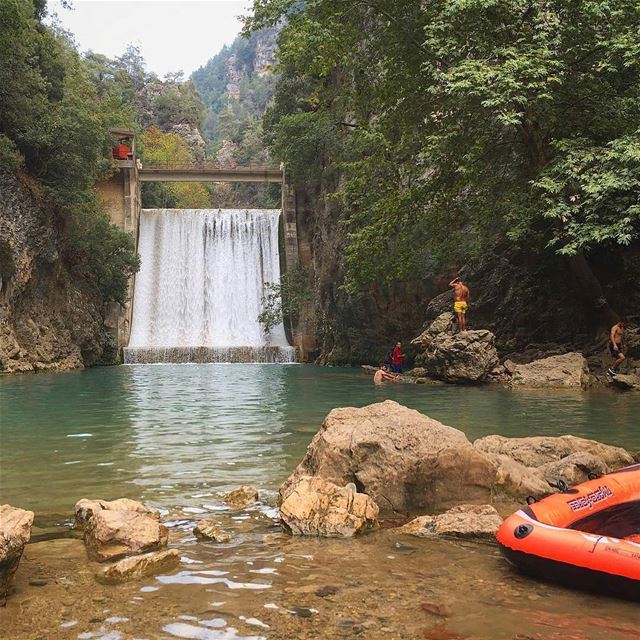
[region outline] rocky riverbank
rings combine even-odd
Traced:
[[[16,510],[17,517],[0,519],[9,560],[0,566],[15,569],[24,549],[24,557],[11,583],[11,571],[5,572],[3,585],[13,584],[5,611],[0,614],[0,632],[14,638],[31,638],[36,628],[48,638],[82,637],[127,640],[155,628],[156,636],[210,639],[206,629],[220,629],[236,638],[330,638],[362,634],[368,638],[515,638],[521,627],[505,613],[497,627],[477,625],[491,600],[500,612],[521,611],[519,604],[538,606],[522,595],[533,592],[547,612],[551,597],[560,615],[571,610],[576,596],[516,577],[488,543],[505,515],[530,494],[539,497],[555,491],[560,480],[572,484],[634,462],[633,456],[621,448],[571,436],[516,438],[489,436],[470,442],[462,432],[389,400],[362,408],[336,408],[326,418],[301,461],[281,487],[277,501],[269,494],[247,486],[210,500],[203,508],[159,512],[133,500],[81,500],[76,504],[74,529],[57,526],[45,531],[38,517],[32,534],[32,513]],[[631,608],[614,603],[610,612],[620,611],[615,630],[605,614],[603,623],[612,638],[625,638],[636,621]],[[466,598],[465,612],[459,611],[460,591],[474,586]],[[330,540],[358,535],[356,541]],[[586,630],[583,638],[597,639]]]
[[[79,368],[97,363],[102,357],[108,344],[108,337],[103,326],[100,295],[95,285],[78,271],[72,272],[63,259],[64,247],[59,221],[34,181],[24,176],[20,179],[12,174],[0,171],[0,295],[0,373],[58,371]]]
[[[416,337],[410,343],[417,352],[415,362],[417,366],[399,377],[400,382],[424,384],[443,382],[457,384],[497,383],[511,388],[584,390],[598,386],[607,386],[621,391],[640,390],[640,336],[636,330],[627,332],[627,358],[621,373],[614,377],[608,376],[605,371],[610,364],[610,358],[605,344],[598,352],[566,352],[557,345],[543,345],[533,346],[521,353],[513,353],[501,358],[496,348],[496,338],[493,333],[485,329],[456,332],[454,314],[450,312],[443,312]],[[374,373],[376,368],[364,364],[363,369],[365,373]]]

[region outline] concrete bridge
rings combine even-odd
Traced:
[[[281,195],[282,225],[284,233],[284,270],[293,269],[300,260],[296,198],[295,192],[287,182],[284,167],[277,167],[261,165],[247,165],[230,168],[213,165],[188,166],[180,165],[144,165],[136,158],[133,131],[125,129],[111,129],[112,134],[118,138],[125,137],[131,139],[131,152],[128,159],[113,159],[113,172],[109,178],[97,185],[97,189],[104,202],[112,223],[133,236],[137,249],[141,206],[141,182],[256,182],[281,184]],[[126,304],[109,303],[105,313],[105,323],[114,336],[120,349],[128,345],[131,327],[135,278],[130,281],[128,298]],[[298,349],[303,360],[309,352],[315,349],[310,310],[303,310],[298,325],[294,328],[293,343]],[[308,247],[304,246],[303,256],[310,258]]]

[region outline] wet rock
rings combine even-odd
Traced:
[[[180,552],[174,549],[153,552],[142,555],[129,557],[123,559],[107,567],[102,571],[96,574],[96,578],[99,582],[107,584],[116,584],[136,580],[175,568],[180,563]]]
[[[571,454],[581,452],[591,454],[599,458],[612,470],[633,464],[633,457],[621,447],[607,445],[596,441],[568,435],[555,437],[551,436],[537,436],[521,438],[510,438],[498,435],[491,435],[479,439],[474,442],[474,447],[482,452],[505,455],[527,467],[540,467],[548,463],[561,460]]]
[[[224,497],[224,501],[231,506],[237,508],[243,508],[257,501],[259,496],[256,488],[248,485],[244,485],[228,493]]]
[[[619,374],[614,377],[610,379],[611,385],[616,388],[625,391],[640,391],[640,377],[633,375]]]
[[[225,543],[230,541],[230,536],[222,531],[218,525],[210,520],[203,519],[198,522],[192,531],[197,537],[205,540],[209,540],[221,543]]]
[[[451,383],[477,383],[485,381],[490,372],[498,363],[498,357],[495,345],[495,335],[487,330],[461,331],[454,335],[443,333],[436,336],[429,344],[427,348],[420,358],[420,363],[436,377]]]
[[[168,529],[156,520],[144,514],[133,511],[122,511],[102,510],[94,514],[85,525],[84,541],[90,559],[100,562],[118,559],[128,555],[144,553],[166,545],[168,538]]]
[[[579,353],[574,352],[565,354],[553,356],[534,361],[528,364],[514,364],[511,383],[513,387],[540,388],[566,388],[581,389],[586,387],[589,379],[589,372],[586,359]]]
[[[417,367],[410,370],[404,374],[409,377],[418,379],[428,377],[429,371],[425,368],[421,367]]]
[[[339,591],[338,587],[332,585],[328,585],[315,590],[315,595],[322,598],[334,595]]]
[[[453,614],[453,610],[451,606],[447,604],[440,602],[435,602],[428,601],[420,603],[420,608],[424,611],[432,615],[440,617],[451,617]]]
[[[443,536],[493,540],[494,536],[503,520],[492,505],[459,505],[439,515],[434,516],[426,515],[417,518],[397,530],[398,532],[422,537]]]
[[[315,476],[342,486],[353,481],[359,492],[368,494],[376,503],[383,514],[433,512],[448,508],[463,501],[483,503],[489,502],[496,475],[496,466],[483,453],[472,446],[463,433],[393,401],[388,400],[361,408],[341,408],[331,411],[308,447],[304,458],[280,490],[281,499],[303,476]]]
[[[46,581],[48,580],[38,578],[34,578],[29,580],[29,585],[39,587],[46,586],[48,582]]]
[[[75,520],[76,528],[83,529],[90,517],[102,510],[119,511],[129,511],[144,514],[159,521],[159,513],[148,508],[140,502],[126,498],[121,498],[112,501],[108,501],[100,499],[82,499],[77,502],[75,506]]]
[[[25,546],[30,538],[34,516],[33,512],[17,508],[5,504],[0,506],[0,604],[4,603],[9,592],[11,581],[18,567]]]
[[[412,345],[416,346],[419,350],[424,351],[430,344],[437,335],[444,333],[453,333],[454,314],[450,312],[443,312],[430,324],[430,326],[418,336],[411,341]]]
[[[281,521],[288,530],[295,535],[305,535],[329,537],[349,537],[377,526],[378,507],[369,496],[356,492],[354,485],[341,487],[320,478],[303,477],[288,486],[281,496],[280,511]]]

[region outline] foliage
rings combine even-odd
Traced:
[[[205,185],[198,183],[167,183],[153,184],[144,189],[143,194],[144,206],[149,207],[155,206],[162,208],[209,208],[211,204],[211,196]],[[141,140],[142,158],[144,162],[160,165],[174,165],[193,166],[193,158],[185,141],[181,136],[175,133],[166,133],[155,127],[150,127],[142,136]]]
[[[283,318],[288,320],[290,326],[295,325],[295,320],[299,314],[303,304],[311,299],[311,293],[309,285],[309,274],[307,270],[299,266],[283,274],[279,283],[264,283],[263,310],[258,316],[258,320],[262,325],[266,335],[270,334],[273,329],[282,322]]]
[[[115,123],[126,124],[129,115],[107,84],[100,91],[96,76],[96,61],[87,62],[81,59],[65,34],[42,23],[45,10],[45,0],[0,0],[0,170],[14,170],[20,164],[45,187],[49,200],[60,218],[65,235],[66,255],[75,265],[85,265],[88,277],[95,280],[105,300],[123,300],[127,279],[137,268],[137,260],[131,239],[111,225],[102,212],[94,191],[94,183],[110,168],[109,153],[111,142],[108,128]]]
[[[640,106],[640,4],[623,0],[534,0],[524,4],[515,0],[327,0],[256,0],[246,33],[288,20],[279,37],[279,80],[273,105],[265,118],[265,136],[274,155],[288,164],[299,183],[312,179],[339,200],[347,227],[348,288],[355,291],[372,281],[428,276],[504,236],[534,252],[550,249],[569,255],[628,244],[639,236],[639,136],[637,116]]]

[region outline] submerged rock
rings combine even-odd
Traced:
[[[224,496],[224,501],[231,506],[237,508],[242,508],[257,501],[259,497],[258,491],[254,486],[243,485],[238,488],[228,493]]]
[[[231,539],[229,535],[222,531],[217,524],[210,520],[203,519],[197,523],[193,530],[194,534],[199,538],[213,541],[221,543],[229,542]]]
[[[281,496],[280,509],[281,521],[288,530],[295,535],[303,535],[333,537],[350,537],[369,529],[377,527],[378,506],[369,496],[357,492],[354,485],[343,487],[319,478],[303,477],[288,486]]]
[[[461,502],[489,502],[496,475],[495,466],[483,453],[474,448],[463,433],[393,401],[388,400],[361,408],[341,408],[331,411],[308,447],[304,458],[280,490],[281,500],[302,477],[315,476],[343,486],[352,481],[359,492],[369,494],[384,514],[426,512],[443,510]]]
[[[454,335],[447,333],[440,333],[432,340],[420,358],[420,363],[436,377],[448,382],[459,383],[476,383],[483,382],[498,363],[498,357],[495,345],[495,335],[487,330],[462,331]]]
[[[102,571],[96,574],[96,578],[100,583],[114,584],[131,581],[152,575],[175,568],[180,563],[180,552],[174,549],[152,552],[137,556],[127,557],[107,567]]]
[[[574,352],[561,355],[557,355],[534,361],[528,364],[518,364],[512,365],[512,386],[516,387],[539,388],[549,387],[554,388],[566,388],[581,389],[587,386],[589,379],[589,372],[586,359],[579,353]]]
[[[422,537],[435,536],[446,536],[481,539],[493,539],[503,520],[492,505],[470,505],[466,504],[454,507],[442,514],[433,516],[429,515],[420,516],[397,530],[398,532]]]
[[[126,498],[121,498],[112,501],[108,501],[100,499],[82,499],[77,502],[75,506],[75,520],[76,528],[82,529],[93,515],[103,510],[116,511],[128,511],[140,513],[147,515],[159,521],[159,513],[148,508],[140,502]]]
[[[17,569],[25,547],[30,539],[34,516],[33,512],[14,507],[5,504],[0,506],[0,604],[4,603],[9,592],[11,581]]]
[[[88,555],[91,559],[100,562],[118,559],[128,555],[144,553],[166,545],[168,540],[168,529],[156,520],[144,514],[133,511],[121,511],[103,510],[97,512],[86,522],[84,540]]]

